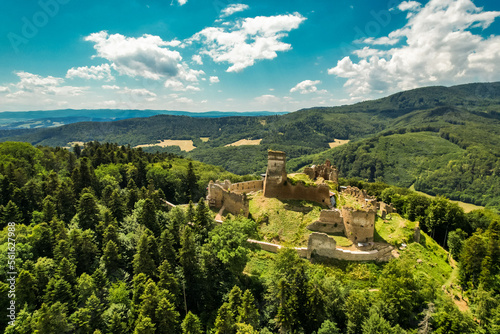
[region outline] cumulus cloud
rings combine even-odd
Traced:
[[[158,96],[154,93],[148,90],[143,88],[137,89],[131,89],[127,87],[126,87],[122,90],[118,92],[121,94],[127,94],[136,96],[141,97],[155,97]]]
[[[247,67],[254,65],[256,60],[267,59],[273,59],[277,57],[277,52],[290,50],[292,45],[280,41],[292,30],[297,28],[306,19],[298,13],[293,14],[264,17],[260,16],[253,18],[247,18],[235,23],[226,24],[221,27],[212,27],[206,28],[196,34],[189,40],[185,43],[201,42],[204,46],[201,53],[209,56],[217,63],[227,62],[232,65],[227,68],[227,72],[238,72]]]
[[[187,85],[180,81],[175,79],[168,79],[165,83],[165,87],[170,89],[174,91],[200,91],[200,88],[196,86],[187,84]]]
[[[105,30],[88,36],[84,39],[95,43],[94,47],[97,52],[97,56],[106,59],[112,63],[111,67],[117,71],[122,75],[126,75],[132,77],[143,77],[148,79],[157,80],[175,77],[181,80],[192,81],[197,81],[197,76],[204,72],[189,69],[187,65],[182,62],[182,57],[178,51],[171,50],[167,47],[179,45],[180,41],[163,41],[160,37],[146,34],[137,38],[129,37],[119,34],[109,35]]]
[[[0,93],[9,93],[10,91],[9,87],[4,86],[0,86]]]
[[[353,96],[366,96],[374,93],[379,94],[415,88],[420,86],[464,82],[498,80],[500,71],[500,36],[483,37],[470,30],[476,28],[486,29],[500,16],[500,12],[484,10],[475,6],[471,0],[431,0],[422,8],[418,2],[410,1],[401,3],[398,9],[413,12],[405,26],[390,33],[386,38],[372,39],[364,39],[366,43],[372,45],[383,45],[385,40],[385,48],[365,47],[354,52],[354,62],[350,56],[339,60],[336,66],[329,69],[327,73],[347,79],[345,86]],[[395,39],[398,43],[397,47],[387,48]]]
[[[194,102],[192,99],[185,97],[180,97],[175,100],[175,101],[181,103],[186,104],[190,104]]]
[[[102,87],[101,85],[102,89],[111,90],[119,90],[120,88],[119,86],[115,85],[102,85]]]
[[[178,0],[178,4],[181,6],[185,5],[186,4],[188,0]]]
[[[8,97],[17,97],[25,94],[26,93],[30,93],[46,95],[74,96],[83,94],[89,87],[62,86],[65,79],[51,76],[44,77],[34,74],[22,71],[14,73],[19,77],[20,81],[13,86],[19,89]]]
[[[202,57],[199,55],[194,55],[193,54],[192,59],[195,63],[199,65],[203,65]]]
[[[279,98],[273,95],[269,94],[267,94],[257,97],[254,99],[257,103],[262,104],[267,104],[279,102],[280,100]]]
[[[249,6],[245,4],[232,4],[230,5],[221,11],[220,17],[223,18],[227,17],[235,13],[243,11],[249,8]]]
[[[290,90],[291,93],[296,92],[300,92],[300,94],[306,94],[316,92],[322,92],[320,93],[327,92],[323,90],[319,91],[318,90],[316,86],[316,85],[321,84],[321,81],[319,80],[314,81],[310,80],[304,80],[292,88]]]
[[[111,81],[115,79],[111,73],[111,68],[109,64],[101,64],[103,65],[95,66],[87,67],[87,66],[75,68],[75,66],[67,71],[66,77],[71,79],[76,77],[86,79],[100,80]]]
[[[219,78],[216,76],[210,76],[209,80],[211,84],[212,83],[216,83],[220,82]]]

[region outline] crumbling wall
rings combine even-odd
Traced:
[[[333,209],[331,210],[323,210],[321,211],[319,220],[314,222],[306,227],[307,229],[318,232],[329,233],[344,233],[344,225],[343,218],[339,209]]]
[[[388,246],[382,249],[377,249],[369,251],[357,251],[345,250],[340,248],[336,248],[336,243],[334,239],[323,233],[314,232],[309,236],[307,258],[309,259],[316,256],[350,261],[389,261],[392,257],[391,255],[392,247]]]
[[[392,204],[387,204],[383,202],[379,202],[380,215],[382,219],[385,219],[387,215],[388,214],[397,212],[397,211]]]
[[[303,200],[312,201],[328,206],[330,205],[330,201],[329,188],[327,184],[322,184],[315,186],[306,186],[300,182],[295,185],[288,183],[281,185],[275,185],[267,186],[264,196],[272,198],[276,198],[284,200]]]
[[[325,180],[329,180],[334,182],[338,184],[338,170],[334,167],[332,167],[330,161],[326,159],[325,164],[319,165],[314,165],[310,167],[305,167],[304,172],[309,178],[313,180],[318,178],[319,177],[323,178]]]
[[[210,207],[219,209],[224,207],[225,211],[236,215],[243,214],[246,218],[249,213],[249,204],[245,194],[243,193],[235,193],[225,189],[224,187],[228,186],[229,189],[230,184],[220,182],[216,183],[210,181],[208,188],[208,192],[207,199]]]
[[[257,180],[253,181],[249,181],[231,184],[229,188],[229,190],[235,193],[247,193],[262,190],[263,188],[263,180]]]
[[[364,243],[373,241],[374,231],[374,227],[376,215],[376,210],[372,209],[364,210],[359,210],[347,207],[342,208],[342,214],[344,222],[345,233],[346,237],[350,239],[353,243]]]

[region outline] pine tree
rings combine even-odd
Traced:
[[[370,311],[369,316],[362,324],[362,334],[386,334],[391,332],[391,327],[388,321],[383,318],[373,307]]]
[[[202,329],[202,325],[200,320],[197,316],[190,312],[188,312],[181,325],[183,334],[201,334],[203,333]]]
[[[26,304],[29,310],[31,311],[35,309],[37,305],[36,304],[38,291],[36,278],[30,272],[22,269],[17,278],[16,283],[16,302],[21,308]]]
[[[253,295],[250,290],[246,290],[241,300],[241,305],[238,309],[238,313],[237,322],[240,323],[245,323],[250,325],[254,328],[257,329],[259,325],[259,314],[257,306],[255,304],[255,300]]]
[[[167,298],[163,297],[159,302],[155,312],[155,316],[157,320],[158,326],[157,333],[162,334],[178,333],[179,321],[179,314],[176,310],[174,304],[170,302]]]
[[[67,318],[67,309],[64,303],[56,302],[49,307],[47,304],[43,304],[39,310],[33,315],[34,327],[37,333],[65,333],[69,332],[71,328]]]
[[[208,233],[213,229],[214,225],[212,217],[210,215],[204,199],[201,197],[196,208],[194,219],[195,228],[196,232],[200,237],[203,244],[208,238]]]
[[[3,209],[1,213],[1,220],[0,229],[3,229],[9,222],[13,222],[17,223],[21,222],[23,218],[21,212],[16,204],[11,200],[9,200],[7,204]]]
[[[134,331],[133,334],[155,334],[156,326],[152,321],[150,318],[140,316]]]
[[[116,277],[117,274],[120,267],[121,261],[121,255],[118,247],[114,241],[110,240],[106,245],[103,253],[103,257],[102,257],[105,269],[108,277]]]
[[[48,223],[49,222],[54,218],[56,217],[57,213],[56,207],[53,197],[49,195],[44,198],[44,199],[42,203],[42,213],[43,221]]]
[[[109,206],[113,216],[118,222],[122,222],[124,217],[125,217],[125,211],[126,209],[120,194],[118,190],[114,190],[111,195]]]
[[[145,230],[141,236],[138,243],[136,253],[133,259],[133,265],[134,275],[138,274],[143,273],[151,277],[156,277],[156,267],[155,260],[153,254],[154,250],[153,245],[154,237],[149,230]]]
[[[231,308],[229,303],[224,303],[219,309],[215,322],[214,326],[215,334],[235,334],[236,330],[234,318],[236,318]]]
[[[167,290],[174,296],[178,296],[180,289],[178,280],[173,272],[169,263],[166,259],[158,268],[159,273],[159,277],[158,288]]]
[[[160,228],[156,214],[156,210],[153,202],[151,199],[147,198],[144,202],[142,209],[138,218],[138,221],[150,230],[151,230],[156,237],[159,237],[161,232]]]
[[[160,238],[159,247],[159,255],[161,260],[167,260],[170,264],[174,265],[176,262],[177,258],[177,254],[173,246],[175,242],[173,237],[170,231],[170,229],[165,229],[161,234]]]
[[[317,333],[320,334],[341,334],[341,333],[336,324],[336,323],[329,320],[325,320],[322,324],[320,328]]]
[[[99,221],[99,210],[94,196],[90,193],[83,193],[80,199],[77,211],[79,218],[79,224],[82,230],[91,229],[95,229]]]

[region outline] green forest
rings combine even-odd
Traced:
[[[15,238],[15,299],[16,313],[15,326],[9,325],[7,316],[0,319],[0,329],[7,333],[181,333],[185,334],[302,333],[306,334],[439,333],[499,333],[500,326],[500,217],[491,210],[478,210],[466,213],[457,205],[442,197],[431,198],[381,182],[368,182],[350,178],[341,180],[341,185],[355,185],[382,200],[395,206],[402,217],[420,222],[423,237],[420,243],[410,243],[400,257],[386,264],[309,261],[299,258],[295,250],[285,248],[274,255],[251,247],[247,238],[260,239],[259,223],[250,218],[230,217],[221,224],[215,222],[213,212],[206,206],[204,198],[209,180],[226,179],[236,182],[254,179],[253,175],[239,176],[218,167],[168,153],[149,153],[123,145],[93,142],[69,150],[17,142],[6,142],[0,144],[0,307],[5,310],[9,307],[9,238]],[[466,309],[458,309],[457,300],[467,300]],[[417,262],[418,255],[426,260],[425,267]],[[442,289],[445,284],[452,290]]]

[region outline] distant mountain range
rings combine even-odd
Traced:
[[[69,146],[77,142],[100,141],[135,146],[142,145],[144,150],[165,151],[184,155],[203,162],[221,166],[228,170],[239,174],[264,172],[266,167],[266,153],[268,149],[282,150],[287,153],[289,171],[296,171],[310,164],[322,163],[327,158],[340,169],[341,176],[346,178],[355,177],[372,181],[382,181],[404,187],[414,186],[416,190],[490,207],[500,211],[500,83],[476,83],[450,87],[426,87],[398,93],[381,99],[346,106],[303,109],[292,113],[276,115],[237,114],[242,116],[217,117],[217,112],[205,118],[182,115],[156,115],[151,117],[131,118],[109,122],[84,122],[42,129],[0,131],[0,141],[25,141],[36,145]],[[119,111],[107,111],[111,114],[101,114],[97,111],[91,111],[96,118],[118,117]],[[145,111],[123,111],[125,115],[145,115]]]
[[[227,112],[213,111],[196,113],[183,111],[161,110],[124,110],[102,109],[82,109],[78,110],[70,109],[64,109],[62,110],[32,111],[12,112],[0,112],[0,130],[23,129],[28,129],[52,127],[65,125],[80,122],[103,122],[142,117],[149,117],[157,115],[170,115],[211,118],[235,116],[259,116],[280,115],[288,113],[286,112],[270,112],[266,111],[240,112],[231,111]]]

